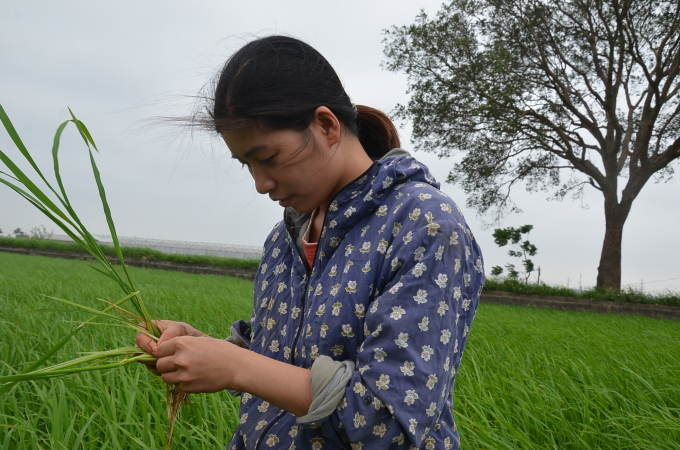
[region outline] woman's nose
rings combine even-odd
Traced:
[[[276,182],[267,174],[261,170],[256,170],[251,168],[251,174],[255,182],[255,186],[258,193],[262,194],[266,194],[271,191],[276,187]]]

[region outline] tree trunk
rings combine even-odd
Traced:
[[[632,202],[625,202],[628,204],[619,204],[615,198],[612,202],[605,199],[605,208],[606,230],[601,255],[600,263],[598,268],[597,287],[601,287],[620,291],[621,285],[621,248],[623,227],[629,213]]]

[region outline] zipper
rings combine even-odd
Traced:
[[[271,427],[279,421],[283,416],[286,412],[285,410],[282,410],[276,417],[273,421],[271,421],[263,431],[259,439],[255,448],[255,450],[259,450],[265,437],[267,432],[271,429]]]
[[[306,300],[308,293],[308,287],[311,280],[311,274],[314,273],[314,267],[316,266],[319,249],[319,245],[317,244],[313,263],[306,281],[304,285],[304,291],[302,299],[302,306],[301,310],[302,318],[301,324],[297,332],[291,348],[291,364],[294,365],[294,362],[296,345],[300,335],[304,330],[304,326],[306,318]],[[327,208],[322,226],[322,230],[325,228],[328,215],[328,208]],[[333,198],[334,201],[337,195],[337,194]],[[293,245],[295,246],[297,252],[297,245]],[[311,227],[311,221],[310,224]]]
[[[300,334],[303,331],[306,317],[305,310],[309,282],[311,281],[311,275],[316,265],[319,251],[319,245],[317,245],[313,263],[303,289],[302,306],[301,310],[302,318],[301,324],[297,332],[291,348],[291,360],[290,364],[294,366],[295,350]],[[337,197],[355,183],[359,179],[368,173],[375,165],[375,161],[367,170],[354,180],[348,184],[335,194],[327,208],[322,226],[322,232],[326,225],[329,207]],[[285,415],[286,411],[282,410],[264,429],[254,449],[259,450],[266,434],[271,428],[277,422]],[[307,266],[306,258],[302,258],[295,242],[292,242],[293,246],[298,255],[303,260],[303,265]],[[286,224],[287,231],[292,240],[290,230]],[[285,211],[284,213],[284,224],[285,222]]]

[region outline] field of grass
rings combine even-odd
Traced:
[[[680,323],[632,316],[617,316],[484,304],[479,309],[458,376],[455,395],[456,421],[461,434],[462,448],[495,449],[680,449]],[[141,367],[128,367],[113,373],[94,373],[21,385],[0,399],[0,450],[29,449],[161,449],[165,438],[164,389]],[[27,313],[31,309],[55,306],[36,295],[41,293],[96,304],[95,296],[119,297],[117,289],[89,268],[87,262],[0,253],[0,373],[8,373],[8,366],[19,368],[50,347],[70,328],[57,313]],[[232,278],[132,268],[132,275],[144,293],[152,312],[160,317],[184,320],[217,337],[226,335],[232,320],[249,317],[253,282]],[[223,449],[237,423],[237,402],[225,393],[192,396],[176,425],[173,449]],[[116,337],[108,327],[92,327],[81,332],[59,355],[59,360],[75,357],[77,352],[131,344],[133,337]]]
[[[259,266],[260,258],[241,258],[223,257],[212,255],[182,254],[176,253],[166,253],[161,251],[143,247],[122,247],[123,252],[126,257],[133,258],[144,258],[149,260],[162,261],[168,261],[187,264],[206,265],[247,269],[255,269]],[[18,238],[0,237],[0,246],[5,246],[36,249],[53,251],[85,253],[85,250],[81,246],[74,242],[66,242],[44,239]],[[109,256],[116,256],[115,249],[112,245],[100,245],[105,254]]]
[[[139,366],[126,368],[112,373],[89,373],[51,381],[41,381],[21,384],[8,394],[0,397],[0,450],[36,449],[162,449],[167,428],[165,412],[165,391],[160,381]],[[25,363],[34,361],[69,331],[74,325],[63,321],[89,318],[87,314],[64,318],[63,313],[29,313],[31,309],[59,307],[56,302],[41,298],[36,294],[45,294],[78,301],[101,309],[104,305],[94,297],[122,298],[119,288],[87,266],[94,265],[88,262],[0,253],[0,373],[8,374],[8,365],[19,369]],[[235,320],[250,317],[253,283],[242,279],[206,275],[196,275],[158,270],[129,268],[133,278],[144,295],[151,312],[159,317],[185,321],[216,337],[228,335],[230,324]],[[238,402],[225,393],[209,395],[191,395],[191,406],[184,408],[175,428],[173,449],[201,449],[224,448],[236,425]],[[127,331],[113,330],[108,325],[83,329],[55,358],[60,361],[78,357],[80,352],[134,345],[134,335]]]
[[[455,394],[456,420],[461,430],[461,441],[466,448],[501,449],[680,449],[680,322],[621,315],[611,315],[487,304],[482,304],[475,319],[457,380]]]

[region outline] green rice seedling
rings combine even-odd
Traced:
[[[93,269],[115,282],[123,291],[125,296],[117,302],[105,301],[110,305],[100,311],[68,300],[51,297],[47,297],[72,307],[58,309],[62,311],[86,311],[94,314],[91,318],[81,323],[39,359],[21,372],[10,375],[0,376],[0,396],[19,382],[50,378],[88,371],[113,369],[138,361],[151,361],[156,360],[138,347],[128,347],[99,352],[92,352],[80,358],[47,367],[40,368],[52,355],[65,345],[79,331],[99,318],[111,319],[126,328],[145,333],[157,341],[161,333],[151,318],[140,292],[135,288],[125,263],[99,171],[92,150],[99,152],[87,127],[75,117],[69,108],[71,119],[64,122],[57,128],[52,149],[53,164],[58,190],[53,187],[43,174],[19,136],[5,111],[0,104],[0,120],[15,145],[49,191],[42,189],[0,149],[0,159],[10,172],[0,171],[0,182],[16,192],[43,213],[68,235],[71,239],[94,257],[101,267]],[[121,270],[116,270],[100,246],[83,224],[72,206],[64,187],[60,173],[58,154],[61,135],[69,122],[74,124],[87,147],[91,165],[98,191]],[[170,446],[175,420],[183,403],[188,397],[174,386],[166,385],[168,417],[170,421],[170,429],[166,449]],[[136,313],[125,310],[120,306],[129,301]]]

